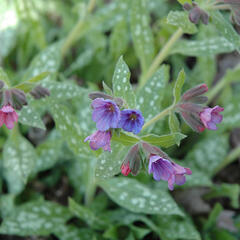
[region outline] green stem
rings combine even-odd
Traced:
[[[224,160],[214,171],[214,175],[215,175],[221,170],[228,165],[238,158],[240,155],[240,146],[237,147],[230,152]]]
[[[226,4],[221,4],[223,5],[214,5],[209,7],[209,9],[216,10],[229,10],[230,9],[230,5]]]
[[[141,89],[146,83],[150,77],[154,74],[158,67],[164,60],[168,55],[172,47],[178,39],[182,36],[183,32],[181,28],[179,28],[171,37],[164,47],[161,50],[155,58],[152,63],[148,70],[142,77],[140,80],[140,84],[139,89]]]
[[[217,94],[218,93],[222,90],[227,83],[227,81],[225,81],[225,78],[222,78],[206,95],[208,98],[208,103],[212,101],[213,99]]]
[[[87,5],[87,10],[85,14],[78,22],[67,37],[63,45],[62,52],[62,56],[66,56],[65,55],[72,46],[80,37],[83,32],[84,27],[86,18],[92,11],[94,8],[96,1],[97,0],[90,0],[88,6]]]
[[[169,107],[165,109],[150,120],[146,123],[144,125],[142,129],[143,130],[149,126],[153,124],[162,118],[168,115],[169,115],[170,112],[174,109],[175,105],[173,105],[169,106]]]

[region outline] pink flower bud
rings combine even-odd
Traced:
[[[131,171],[131,169],[129,167],[129,162],[126,163],[128,164],[124,164],[124,162],[121,167],[121,173],[126,176],[128,176],[128,175]]]
[[[208,88],[206,84],[201,84],[195,87],[190,89],[184,93],[182,97],[182,101],[190,101],[196,97],[197,97],[207,92],[208,90]]]
[[[18,120],[18,115],[12,107],[11,105],[7,105],[3,106],[0,110],[0,128],[4,123],[8,129],[12,129],[14,126],[14,122],[17,122]]]

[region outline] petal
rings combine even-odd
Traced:
[[[175,176],[176,175],[172,174],[168,181],[168,186],[169,190],[173,191],[174,190]]]
[[[186,177],[182,174],[176,174],[175,177],[175,183],[178,185],[183,185],[186,181]]]
[[[12,115],[13,114],[7,114],[5,118],[5,124],[8,129],[12,129],[14,126],[14,119]]]
[[[207,128],[210,130],[217,130],[216,124],[213,122],[208,122],[207,124]]]
[[[93,100],[91,106],[94,108],[102,107],[106,104],[106,100],[105,100],[102,98],[97,98]]]
[[[4,114],[1,110],[0,113],[0,128],[2,126],[5,121],[5,112]]]
[[[215,124],[216,122],[216,124],[221,122],[223,118],[223,116],[217,113],[213,113],[212,115],[212,119],[211,119]]]

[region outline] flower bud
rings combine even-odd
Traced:
[[[201,9],[198,7],[194,7],[191,11],[190,9],[189,15],[189,19],[192,23],[196,24],[198,23],[201,16]]]
[[[4,107],[6,105],[11,105],[12,107],[13,103],[12,98],[12,94],[11,90],[5,90],[3,93],[3,103]]]
[[[18,110],[22,110],[21,109],[23,105],[27,105],[27,101],[26,96],[24,92],[18,89],[12,89],[11,91],[12,97],[13,107]]]
[[[203,24],[207,25],[209,22],[209,15],[207,14],[208,13],[202,10],[201,15],[201,19]]]
[[[113,98],[113,97],[107,94],[100,92],[91,92],[93,93],[89,93],[88,96],[91,100],[95,100],[97,98],[109,99],[112,100]]]
[[[194,98],[203,94],[208,91],[208,88],[206,84],[201,84],[195,87],[190,89],[184,93],[181,99],[183,100],[181,101],[190,101]]]
[[[31,91],[30,92],[30,93],[35,99],[39,99],[43,98],[47,96],[50,96],[50,94],[49,90],[39,85],[37,86]]]
[[[159,148],[148,143],[144,142],[142,142],[142,146],[144,150],[147,155],[158,155],[163,158],[166,159],[170,159],[166,153],[164,152]]]
[[[184,3],[183,5],[183,9],[187,11],[190,11],[192,9],[192,5],[188,3]]]

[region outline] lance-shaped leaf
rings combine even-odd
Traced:
[[[181,70],[178,75],[177,79],[174,86],[173,92],[174,100],[174,104],[178,103],[181,97],[181,92],[185,79],[185,74],[184,70]]]
[[[16,208],[14,212],[5,218],[0,228],[0,233],[3,234],[23,236],[29,236],[33,235],[38,236],[47,236],[56,231],[68,220],[73,216],[66,207],[61,206],[56,203],[41,200],[37,201],[29,202]]]
[[[4,82],[6,85],[10,85],[10,81],[8,76],[7,73],[3,70],[4,69],[0,67],[0,80]]]
[[[120,57],[116,65],[114,73],[112,82],[113,86],[113,92],[115,97],[120,97],[124,99],[127,103],[130,109],[131,108],[135,108],[136,104],[135,94],[134,93],[131,85],[129,80],[130,78],[130,72],[128,67],[126,63],[124,62],[123,57]]]
[[[12,134],[4,146],[3,153],[3,175],[7,182],[10,193],[18,194],[22,191],[31,173],[33,173],[34,168],[37,157],[34,149],[32,145],[24,138],[17,132],[13,132]]]
[[[131,3],[130,17],[131,32],[135,51],[140,61],[142,71],[145,72],[151,63],[153,59],[154,55],[154,43],[152,31],[149,23],[150,19],[146,0],[132,0]]]
[[[112,200],[121,206],[131,211],[136,212],[148,214],[173,215],[185,216],[184,215],[177,205],[168,193],[168,192],[156,189],[153,190],[133,179],[121,177],[113,178],[106,180],[101,181],[99,184]]]
[[[167,22],[168,24],[176,26],[181,28],[184,33],[193,34],[197,32],[197,28],[196,28],[195,24],[193,24],[189,19],[188,14],[187,12],[179,11],[172,11],[168,14],[167,18]]]
[[[112,137],[112,140],[123,144],[124,145],[128,146],[129,145],[133,145],[141,140],[135,135],[131,134],[132,135],[122,132],[118,133],[114,133]]]
[[[164,135],[160,136],[152,134],[146,135],[142,137],[141,136],[141,140],[149,143],[154,145],[158,145],[158,146],[167,148],[168,147],[172,146],[176,144],[176,141],[179,142],[186,137],[186,135],[176,132],[168,135]]]

